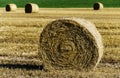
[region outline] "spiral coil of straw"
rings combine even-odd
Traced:
[[[57,69],[61,70],[66,69],[73,69],[81,71],[87,71],[95,68],[99,62],[102,56],[103,52],[103,47],[102,43],[101,36],[93,24],[83,19],[74,18],[70,19],[71,18],[67,18],[65,19],[61,19],[53,21],[46,25],[46,26],[43,30],[40,36],[40,41],[39,39],[40,45],[40,50],[39,54],[41,57],[44,63],[46,68],[51,69]]]

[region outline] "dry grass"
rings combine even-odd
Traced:
[[[0,71],[4,73],[0,73],[0,76],[3,78],[9,78],[7,77],[12,78],[20,77],[23,78],[32,78],[30,77],[37,78],[118,78],[120,77],[119,73],[119,69],[115,69],[110,67],[102,67],[101,65],[101,68],[97,68],[96,71],[90,72],[80,72],[72,70],[71,72],[71,70],[67,70],[66,72],[66,70],[58,71],[45,72],[40,70],[31,70],[23,69],[19,69],[15,68],[17,69],[2,68],[1,67]],[[106,71],[107,70],[109,71]]]
[[[74,9],[75,8],[69,9],[61,9],[63,8],[58,9],[52,8],[54,9],[47,9],[45,8],[41,9],[39,13],[35,14],[24,14],[24,9],[19,9],[15,12],[10,13],[6,13],[3,8],[0,8],[0,51],[0,55],[15,56],[24,56],[24,57],[28,56],[32,57],[36,57],[38,52],[38,45],[39,37],[40,33],[45,25],[50,21],[57,18],[73,17],[77,17],[84,18],[95,23],[96,26],[98,30],[102,35],[105,49],[104,50],[104,55],[101,62],[102,62],[102,64],[100,63],[95,71],[89,73],[85,72],[71,71],[64,71],[66,70],[60,71],[54,71],[46,72],[39,70],[28,70],[25,68],[21,69],[17,68],[16,69],[10,68],[5,68],[1,67],[0,70],[0,77],[5,78],[12,77],[20,77],[24,78],[29,77],[39,77],[43,78],[52,77],[64,78],[62,77],[70,78],[68,77],[77,78],[75,77],[82,78],[86,78],[84,77],[91,78],[119,78],[120,76],[120,51],[120,31],[120,9],[114,9],[112,8],[108,9],[106,8],[97,12],[92,9],[78,9],[80,8]]]

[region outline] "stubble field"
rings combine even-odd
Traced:
[[[63,8],[56,8],[40,8],[40,9],[39,13],[25,14],[23,8],[19,8],[16,12],[5,12],[4,8],[0,8],[0,78],[50,78],[120,78],[120,8],[106,8],[102,10],[96,11],[95,11],[91,8]],[[48,22],[54,19],[65,18],[69,18],[71,17],[82,18],[90,21],[95,24],[98,30],[101,34],[103,39],[104,49],[104,54],[100,63],[97,67],[96,70],[89,72],[81,72],[73,70],[66,70],[58,71],[60,70],[52,71],[43,71],[39,65],[41,65],[41,60],[40,60],[38,55],[39,45],[39,37],[42,30]]]

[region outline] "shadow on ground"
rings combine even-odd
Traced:
[[[14,64],[0,64],[0,68],[4,68],[15,69],[20,69],[33,70],[42,70],[43,69],[43,65],[31,65],[25,64],[27,65]]]

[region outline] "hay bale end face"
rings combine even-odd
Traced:
[[[95,4],[94,2],[93,9],[95,10],[99,10],[104,8],[102,7],[104,7],[102,3],[98,2],[96,2]]]
[[[37,4],[31,3],[29,3],[25,5],[25,13],[35,13],[39,12],[39,6]]]
[[[12,11],[16,11],[17,9],[17,8],[16,4],[7,4],[6,7],[6,11],[8,12]]]
[[[57,69],[61,70],[66,69],[73,69],[81,71],[87,71],[95,68],[99,62],[102,56],[103,52],[103,47],[102,43],[101,36],[97,30],[94,25],[87,21],[83,19],[79,19],[75,18],[71,19],[66,18],[68,19],[61,19],[53,21],[46,25],[46,26],[43,30],[40,36],[40,38],[39,42],[40,42],[39,46],[40,48],[39,55],[42,59],[46,69]]]

